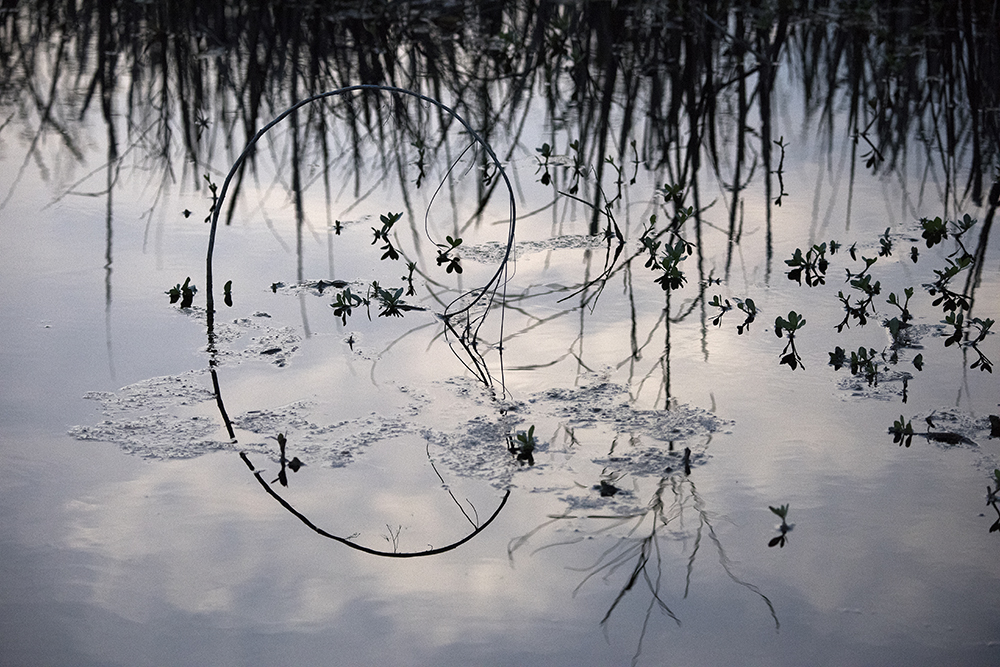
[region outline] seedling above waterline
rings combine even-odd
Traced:
[[[537,444],[534,435],[535,426],[533,424],[527,432],[517,432],[514,437],[508,436],[508,450],[515,456],[518,461],[533,466],[534,462],[533,453]]]
[[[165,293],[169,295],[170,303],[174,304],[180,301],[180,308],[189,308],[192,306],[194,295],[197,291],[197,287],[190,283],[191,278],[187,277],[183,284],[177,284]]]
[[[781,523],[778,527],[779,535],[771,539],[768,544],[768,548],[776,546],[782,549],[787,541],[787,533],[791,531],[795,524],[787,524],[787,517],[790,505],[786,504],[777,507],[769,506],[770,511],[781,519]]]

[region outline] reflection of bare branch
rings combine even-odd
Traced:
[[[476,516],[475,520],[468,515],[463,506],[454,495],[437,468],[430,454],[430,442],[428,441],[425,448],[427,458],[433,470],[452,499],[466,518],[475,529],[478,525],[478,514],[471,502],[467,500],[473,512]]]
[[[354,543],[351,539],[332,534],[317,526],[282,497],[263,479],[261,470],[255,469],[245,452],[241,452],[240,456],[264,490],[289,512],[317,534],[340,543],[353,549],[372,555],[394,558],[411,558],[435,555],[454,550],[472,539],[488,527],[499,514],[505,505],[510,495],[510,488],[506,491],[498,506],[491,516],[474,530],[461,539],[444,546],[417,552],[380,551]]]

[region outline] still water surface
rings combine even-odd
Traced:
[[[30,3],[4,15],[6,77],[0,131],[0,306],[0,422],[7,481],[0,487],[0,663],[13,665],[602,664],[995,664],[1000,659],[998,513],[984,492],[1000,459],[988,418],[1000,402],[994,375],[975,368],[976,347],[943,344],[953,330],[925,287],[958,248],[953,239],[928,249],[920,219],[973,217],[978,225],[959,239],[982,267],[978,282],[952,284],[975,296],[966,318],[998,318],[998,249],[987,193],[996,170],[995,109],[986,80],[953,77],[967,59],[996,53],[972,16],[906,12],[758,14],[737,3],[719,13],[669,14],[662,5],[576,7],[514,2],[395,12],[356,9],[321,16],[337,44],[324,44],[311,9],[163,14],[154,3],[73,17],[93,32],[60,28],[66,8]],[[454,108],[479,134],[480,142],[432,102],[383,90],[346,93],[309,105],[269,130],[223,202],[213,265],[216,318],[207,330],[205,289],[211,181],[220,186],[249,138],[270,119],[307,95],[363,82],[417,90]],[[494,276],[504,257],[511,221],[508,192],[516,205],[516,243],[490,308],[471,309],[477,346],[465,350],[442,322]],[[864,269],[861,257],[878,257],[869,273],[882,284],[869,321],[838,331],[846,273]],[[841,245],[821,286],[801,286],[786,277],[794,251],[833,240]],[[689,243],[676,290],[657,284],[642,238]],[[888,295],[912,286],[913,340],[892,364]],[[836,346],[880,352],[877,384],[828,364]],[[372,556],[322,536],[276,500],[270,489],[321,531],[388,554],[436,550],[476,534],[455,549],[416,559]],[[788,339],[775,337],[775,318],[794,310],[808,321],[796,334],[797,368],[779,362]],[[904,448],[887,431],[900,416],[914,428],[962,435],[957,445],[917,436]],[[415,286],[402,317],[382,316],[372,280],[391,290]],[[165,292],[188,277],[199,288],[189,309],[170,304]],[[755,302],[754,322],[734,306],[716,327],[713,297]],[[345,286],[370,300],[343,319],[332,307]],[[533,466],[508,451],[534,426]],[[437,258],[458,237],[461,275]],[[283,472],[277,434],[304,467]],[[404,213],[387,238],[371,240],[390,212]],[[987,335],[977,350],[1000,361],[995,336]],[[789,533],[769,508],[788,504]],[[235,432],[227,433],[210,368]],[[681,201],[665,199],[662,185],[680,185]],[[232,280],[233,306],[223,305],[222,283]],[[878,255],[887,227],[894,253]],[[379,260],[388,242],[402,258]],[[495,150],[510,189],[483,144]]]

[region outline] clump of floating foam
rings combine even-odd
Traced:
[[[289,441],[289,452],[308,465],[324,465],[332,467],[342,467],[351,463],[356,456],[375,443],[412,433],[415,429],[414,425],[401,417],[392,415],[384,416],[373,413],[357,419],[342,420],[332,424],[322,424],[314,421],[315,405],[309,402],[303,401],[273,409],[248,411],[234,420],[234,426],[243,431],[270,437],[277,433],[284,433]],[[277,451],[272,445],[267,452],[272,459],[277,460]]]
[[[908,382],[913,379],[912,374],[903,371],[890,370],[879,371],[874,382],[869,384],[865,378],[860,376],[850,376],[843,378],[838,382],[838,386],[847,393],[845,398],[868,400],[872,399],[886,401],[895,400],[903,395]]]
[[[535,395],[528,400],[532,408],[550,411],[566,419],[568,424],[584,427],[613,427],[614,432],[638,434],[662,442],[671,442],[715,432],[732,424],[709,412],[684,405],[673,406],[667,410],[650,410],[636,409],[632,404],[627,387],[594,376],[589,384],[569,389],[552,389]]]
[[[264,359],[282,368],[298,350],[302,340],[300,335],[292,328],[287,326],[275,327],[267,323],[272,318],[266,311],[256,311],[249,317],[238,318],[231,321],[217,321],[214,326],[213,333],[215,348],[213,359],[216,366],[237,364],[249,359]],[[206,323],[206,314],[204,308],[192,307],[183,311],[192,319],[202,323]]]
[[[84,398],[100,401],[105,419],[96,425],[72,427],[68,433],[80,440],[96,440],[115,443],[127,452],[150,458],[174,459],[179,458],[190,458],[226,447],[225,443],[214,437],[219,428],[219,422],[208,414],[199,413],[197,408],[214,399],[214,394],[208,387],[207,373],[203,371],[192,371],[179,375],[153,378],[127,386],[116,392],[89,392]]]
[[[455,473],[484,479],[497,486],[510,485],[518,473],[534,469],[559,469],[586,480],[584,495],[591,495],[592,488],[600,476],[662,476],[701,465],[709,459],[706,450],[712,435],[732,424],[704,410],[686,406],[675,406],[668,410],[643,410],[633,406],[626,386],[593,375],[587,385],[566,389],[551,389],[535,393],[520,401],[497,404],[499,414],[477,416],[461,422],[455,430],[428,428],[422,431],[423,437],[434,447],[430,450],[433,457]],[[508,437],[536,425],[535,467],[523,465],[507,450]],[[565,484],[565,490],[579,496],[580,481]],[[567,446],[548,441],[562,439]]]
[[[373,444],[417,433],[426,441],[432,462],[451,473],[480,479],[500,488],[509,487],[519,474],[535,471],[522,484],[537,491],[539,480],[574,499],[571,506],[580,506],[581,498],[602,497],[593,489],[600,479],[657,478],[701,465],[707,460],[706,448],[712,434],[730,424],[705,410],[679,405],[667,410],[638,409],[632,404],[627,387],[595,375],[580,387],[539,391],[520,401],[498,401],[481,385],[466,378],[455,378],[422,386],[397,388],[403,400],[392,411],[330,421],[330,406],[303,399],[281,406],[250,410],[231,418],[239,442],[232,442],[222,427],[207,371],[192,371],[181,375],[155,378],[127,386],[117,392],[93,392],[87,397],[100,401],[106,419],[94,426],[76,426],[69,432],[78,439],[114,442],[130,453],[153,459],[190,458],[218,450],[244,451],[278,461],[277,433],[286,434],[289,453],[308,465],[335,467],[347,466]],[[508,449],[517,433],[526,431],[536,425],[533,467]]]
[[[507,437],[514,425],[513,419],[504,416],[498,419],[482,415],[463,423],[457,431],[451,432],[428,428],[422,430],[421,435],[432,447],[428,449],[433,460],[455,474],[482,479],[499,488],[510,487],[513,475],[521,466],[507,449]]]
[[[586,235],[566,235],[539,241],[525,241],[516,243],[511,252],[509,259],[513,259],[535,253],[552,250],[569,249],[584,249],[602,247],[606,246],[605,238]],[[494,241],[491,241],[472,246],[461,246],[461,258],[485,264],[496,265],[502,261],[507,252],[507,244]]]

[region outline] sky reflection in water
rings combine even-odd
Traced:
[[[942,314],[922,289],[956,246],[924,247],[918,220],[967,213],[981,220],[967,241],[985,251],[974,316],[998,315],[997,242],[984,228],[996,155],[995,34],[954,43],[977,17],[875,8],[869,16],[756,14],[738,3],[713,13],[671,13],[668,5],[560,7],[549,3],[457,6],[435,13],[325,16],[322,32],[309,9],[176,12],[105,5],[74,20],[94,30],[63,33],[37,2],[4,15],[3,153],[2,296],[4,449],[15,481],[0,492],[6,573],[0,591],[0,630],[14,664],[246,664],[323,662],[417,664],[873,664],[991,664],[997,660],[995,535],[982,491],[1000,455],[985,418],[998,408],[993,376],[968,367],[976,355],[943,346]],[[274,129],[227,198],[215,267],[217,288],[232,278],[235,306],[218,308],[218,377],[239,441],[230,443],[214,403],[205,342],[204,291],[189,312],[168,305],[165,291],[188,276],[204,289],[208,171],[218,184],[251,134],[298,98],[364,80],[402,86],[438,96],[470,121],[501,157],[517,196],[519,244],[504,295],[504,374],[498,362],[499,307],[479,332],[499,404],[468,375],[440,332],[442,305],[489,279],[506,235],[507,207],[501,180],[458,127],[426,105],[371,92],[311,106]],[[897,248],[871,270],[884,287],[878,302],[914,284],[913,313],[925,332],[895,367],[913,379],[870,386],[826,365],[833,346],[887,348],[887,333],[876,321],[835,334],[850,244],[874,257],[886,226]],[[303,281],[346,279],[355,291],[404,285],[405,261],[389,267],[370,240],[380,214],[403,210],[394,244],[418,265],[414,303],[431,309],[388,319],[358,308],[345,326],[329,307],[338,290],[296,286]],[[459,539],[489,515],[510,487],[510,500],[488,529],[456,550],[428,559],[379,560],[320,538],[265,494],[237,453],[243,450],[269,483],[278,473],[277,432],[305,464],[278,492],[320,527],[376,549],[420,551]],[[696,213],[681,230],[696,251],[681,264],[688,282],[668,295],[654,282],[639,240],[655,212],[661,229],[678,211],[656,189],[679,183]],[[792,251],[833,239],[843,244],[822,287],[799,287],[784,277]],[[885,431],[901,413],[921,432],[926,417],[977,442],[950,446],[920,438],[900,448]],[[796,339],[806,370],[781,367],[773,319],[795,309],[809,320]],[[713,327],[715,296],[754,300],[761,313],[742,336],[735,310]],[[506,437],[533,425],[538,442],[530,468],[509,455]],[[444,235],[462,236],[460,277],[434,262]],[[609,266],[616,224],[627,244],[605,284],[577,291]],[[768,506],[790,504],[788,543],[769,549],[778,521]],[[241,35],[278,57],[254,57],[221,35]],[[191,391],[148,390],[188,378]],[[1000,360],[993,336],[982,351]],[[110,401],[108,415],[86,393]]]

